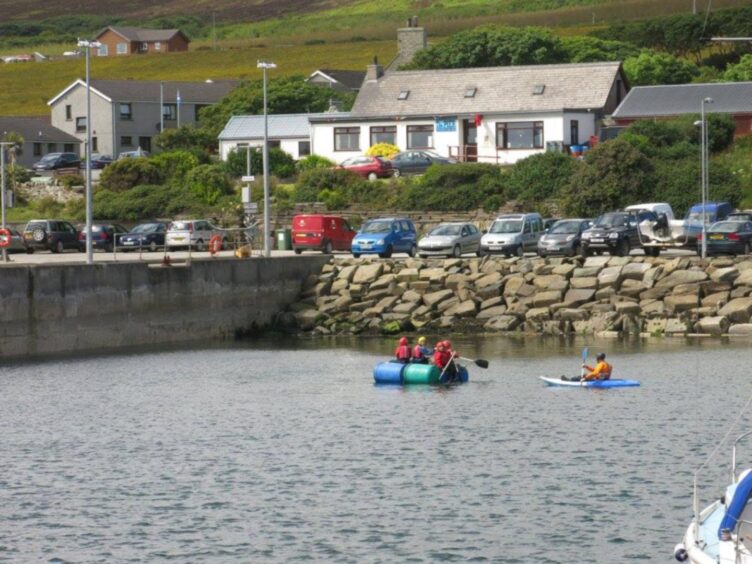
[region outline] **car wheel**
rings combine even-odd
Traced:
[[[80,245],[77,247],[79,252],[84,253],[86,250],[85,246]]]
[[[206,249],[203,239],[199,239],[196,243],[195,245],[196,251],[201,252],[205,251]]]
[[[631,249],[630,243],[628,239],[623,239],[619,245],[618,250],[618,255],[621,256],[629,256]]]
[[[367,177],[369,181],[373,181],[377,180],[378,176],[375,172],[370,172]]]
[[[566,255],[568,257],[573,257],[579,254],[580,254],[580,245],[576,244],[574,244],[567,250]]]
[[[544,251],[538,250],[537,253],[538,256],[542,258],[546,258],[546,253]]]
[[[112,243],[105,245],[104,250],[106,252],[110,252],[111,254],[114,250],[114,244]]]
[[[38,243],[42,243],[46,238],[46,231],[41,228],[37,228],[32,231],[32,237],[34,241]]]
[[[331,241],[326,241],[323,248],[323,253],[326,254],[332,254],[333,250],[332,244]]]
[[[148,248],[149,252],[156,252],[158,248],[158,247],[155,241],[151,241]]]
[[[34,254],[34,248],[32,247],[27,247],[26,249],[26,253],[29,254]]]
[[[357,253],[353,252],[352,254],[353,258],[360,258],[361,254],[359,253]]]
[[[413,244],[410,249],[408,253],[408,255],[412,258],[416,256],[417,252],[417,246],[414,244]]]
[[[424,254],[419,254],[420,258],[425,259],[429,258],[428,257],[428,255]]]
[[[392,254],[393,250],[391,245],[389,245],[383,253],[379,253],[379,257],[382,258],[390,258]]]
[[[592,252],[588,247],[587,245],[581,245],[580,248],[580,254],[582,257],[586,257],[591,256]]]
[[[515,254],[518,257],[523,257],[524,255],[524,250],[521,244],[517,246]]]
[[[486,254],[481,247],[479,247],[476,253],[478,257],[482,257],[486,255]]]
[[[298,255],[302,254],[302,249],[298,248],[295,248],[294,251],[295,254]]]
[[[55,243],[53,252],[57,253],[61,253],[64,252],[64,245],[62,241],[63,240],[59,240]]]
[[[451,256],[455,258],[460,258],[462,254],[461,249],[459,245],[455,245],[452,251],[452,252]]]
[[[749,241],[744,245],[743,253],[744,255],[748,255],[752,254],[752,249]]]
[[[395,168],[393,171],[393,177],[397,178],[401,176],[401,172],[400,169]]]

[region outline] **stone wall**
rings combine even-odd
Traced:
[[[310,273],[318,273],[329,257],[317,254],[300,257],[195,260],[188,264],[165,267],[158,264],[132,263],[61,264],[24,266],[3,266],[0,271],[0,357],[28,356],[209,340],[234,337],[268,326],[278,313],[299,297],[302,284]]]
[[[588,258],[512,258],[382,261],[343,259],[326,265],[319,276],[310,276],[305,285],[302,300],[293,305],[283,319],[285,325],[320,334],[382,333],[451,328],[456,331],[519,332],[554,334],[570,333],[612,335],[620,334],[681,335],[696,333],[711,335],[752,335],[752,259],[717,258],[705,261],[693,256],[670,258],[596,256]]]

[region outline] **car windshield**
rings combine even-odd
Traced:
[[[566,221],[562,222],[558,222],[550,229],[549,233],[554,234],[575,234],[579,232],[580,226],[582,222],[578,221]]]
[[[152,223],[150,224],[141,224],[132,229],[131,233],[151,233],[159,231],[160,224],[156,223]]]
[[[617,213],[608,213],[599,217],[594,226],[601,227],[620,227],[625,225],[627,218],[627,214]]]
[[[489,233],[499,234],[502,233],[519,233],[522,228],[522,221],[518,219],[502,219],[494,221],[494,222],[489,230]]]
[[[183,230],[189,230],[190,228],[190,222],[178,221],[176,221],[171,224],[170,230],[176,231]]]
[[[45,156],[41,159],[41,162],[47,162],[54,161],[58,159],[60,155],[58,154],[52,153]]]
[[[705,221],[713,221],[714,212],[706,210],[704,214],[701,210],[690,210],[687,215],[685,219],[691,221],[702,222],[704,215]]]
[[[427,151],[423,151],[424,155],[434,159],[443,159],[444,157],[433,151],[425,150]]]
[[[370,221],[363,225],[361,232],[363,233],[379,233],[390,232],[392,223],[391,221]]]
[[[460,234],[462,227],[461,225],[440,225],[429,232],[429,236],[455,236]]]
[[[46,221],[32,221],[27,224],[26,229],[28,231],[30,231],[36,228],[39,228],[46,229]]]
[[[712,225],[709,229],[710,231],[722,233],[731,233],[740,231],[743,228],[744,224],[743,222],[728,221],[718,222]]]

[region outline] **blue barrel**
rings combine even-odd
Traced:
[[[459,364],[458,369],[459,381],[463,383],[467,383],[469,379],[469,373],[466,367]]]
[[[374,367],[373,376],[376,384],[382,384],[401,385],[403,382],[403,371],[407,365],[402,363],[394,362],[382,362]]]

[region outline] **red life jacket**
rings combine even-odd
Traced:
[[[442,351],[436,350],[433,355],[434,363],[438,368],[442,369],[445,367],[449,357]]]
[[[405,361],[409,361],[411,356],[411,352],[409,346],[405,345],[399,345],[395,351],[395,355],[397,360]]]
[[[412,354],[412,358],[415,359],[421,360],[425,358],[424,354],[423,353],[423,348],[420,344],[416,344],[413,350]]]

